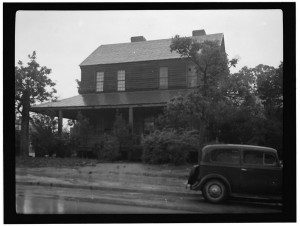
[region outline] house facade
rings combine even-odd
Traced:
[[[81,74],[81,79],[79,91],[79,95],[55,102],[41,104],[31,107],[31,111],[46,114],[53,115],[59,117],[59,131],[61,131],[62,123],[62,118],[76,119],[78,112],[88,118],[93,127],[94,140],[103,133],[111,131],[115,118],[116,112],[120,113],[130,126],[132,133],[137,135],[146,133],[153,127],[154,119],[158,114],[162,113],[164,106],[175,96],[186,92],[190,89],[196,87],[198,83],[195,67],[186,59],[180,57],[178,53],[170,51],[170,46],[172,39],[164,39],[147,41],[143,36],[131,37],[131,42],[105,45],[101,45],[80,64]],[[207,35],[204,30],[197,30],[192,32],[192,38],[200,42],[209,41],[216,41],[225,52],[224,37],[222,33]]]

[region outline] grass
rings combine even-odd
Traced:
[[[91,159],[73,158],[63,158],[43,157],[38,157],[34,158],[30,157],[16,157],[16,167],[28,167],[32,168],[39,167],[55,167],[68,168],[72,168],[80,166],[92,166],[96,165],[99,161],[95,159]]]

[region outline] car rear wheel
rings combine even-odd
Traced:
[[[206,200],[213,203],[219,203],[225,200],[225,199],[227,195],[227,191],[225,186],[224,183],[219,180],[217,180],[213,179],[215,180],[210,180],[207,182],[205,184],[202,190],[203,195]]]

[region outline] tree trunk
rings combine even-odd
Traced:
[[[203,96],[206,97],[207,95],[207,79],[206,68],[203,74]]]
[[[28,90],[24,91],[22,98],[22,113],[21,132],[20,147],[22,156],[28,156],[29,154],[29,117],[30,99],[30,95],[28,91],[26,91]]]

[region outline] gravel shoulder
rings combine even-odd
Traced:
[[[50,186],[65,185],[66,187],[75,186],[91,188],[110,188],[129,189],[168,192],[175,192],[189,194],[194,193],[194,191],[186,190],[185,186],[189,172],[192,166],[190,165],[177,166],[171,165],[153,165],[138,163],[114,162],[116,163],[98,162],[96,160],[76,159],[71,159],[34,158],[30,159],[16,161],[16,183],[27,183],[48,185]]]

